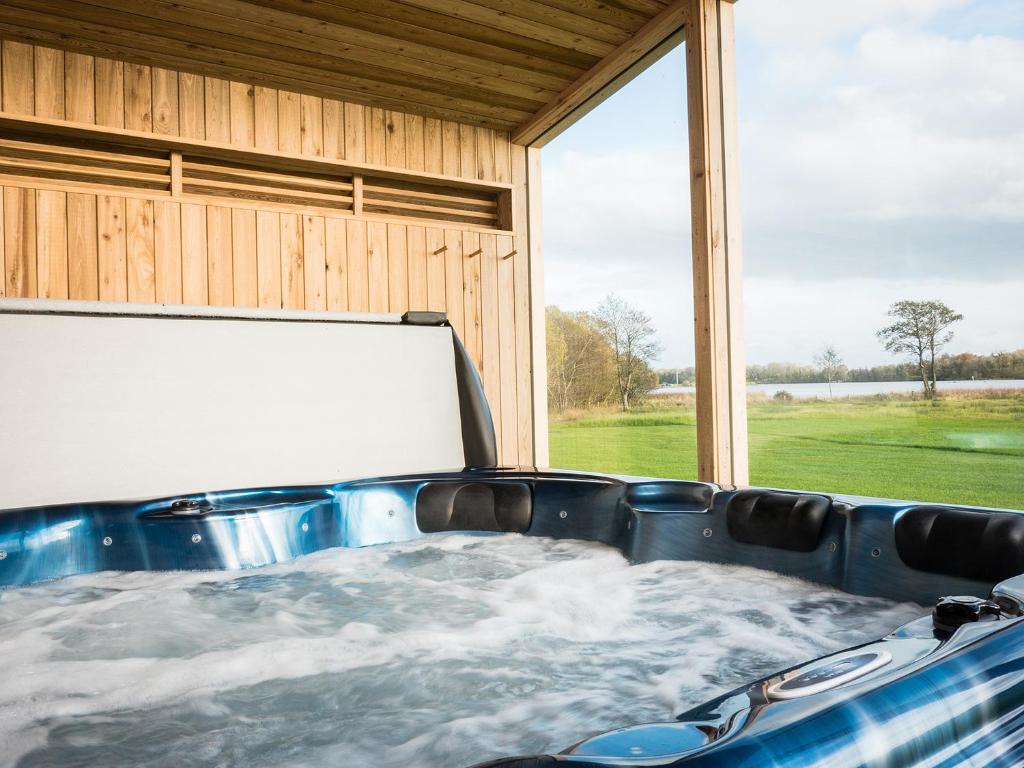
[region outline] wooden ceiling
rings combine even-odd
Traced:
[[[0,36],[39,44],[310,93],[510,131],[522,143],[542,142],[575,111],[625,80],[678,40],[688,2],[682,0],[213,0],[1,0]]]

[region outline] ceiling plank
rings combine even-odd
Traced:
[[[635,11],[604,0],[596,3],[591,0],[539,0],[544,4],[560,10],[607,24],[626,30],[632,33],[639,29],[654,15],[661,9],[651,13],[639,13]],[[496,3],[516,4],[517,0],[490,0]]]
[[[179,64],[193,62],[200,68],[212,64],[245,69],[255,72],[269,69],[267,57],[209,46],[136,31],[129,32],[62,16],[13,7],[9,5],[0,5],[0,19],[10,23],[62,34],[68,41],[78,39],[105,43],[117,50],[140,52],[149,51],[175,57]],[[278,60],[274,62],[267,75],[288,77],[340,88],[359,95],[362,102],[371,101],[378,94],[399,103],[424,104],[476,114],[481,117],[508,120],[516,114],[529,114],[531,110],[486,103],[460,95],[451,95],[423,90],[419,87],[399,85],[338,73]],[[13,0],[27,4],[36,0]]]
[[[269,87],[319,95],[353,103],[373,106],[502,130],[511,130],[517,123],[511,120],[484,116],[466,111],[376,94],[369,96],[365,93],[352,91],[329,82],[315,82],[277,73],[269,74],[264,70],[255,70],[214,62],[203,63],[200,68],[195,62],[185,62],[180,55],[155,52],[147,48],[139,49],[111,45],[28,26],[20,26],[0,20],[0,38],[57,48],[108,58],[121,59],[154,66],[191,72]]]
[[[271,9],[258,9],[260,21],[247,18],[255,8],[243,0],[177,0],[172,4],[157,0],[135,0],[132,6],[133,12],[172,23],[230,34],[285,46],[295,50],[324,54],[363,65],[426,77],[464,87],[480,89],[533,101],[547,102],[564,86],[563,78],[552,78],[547,87],[525,83],[507,73],[471,71],[449,63],[437,61],[436,49],[424,49],[433,52],[433,61],[422,53],[417,57],[402,55],[397,49],[381,50],[379,36]],[[123,0],[84,0],[89,4],[113,9],[124,6]],[[366,39],[376,42],[378,47],[369,47],[359,44]],[[365,74],[368,70],[361,68],[354,70]],[[561,82],[555,91],[550,85]]]
[[[455,84],[429,76],[401,72],[384,66],[367,64],[333,55],[333,47],[328,47],[329,51],[299,50],[286,45],[287,33],[279,32],[276,37],[258,29],[258,25],[246,25],[238,35],[224,23],[220,30],[186,24],[178,12],[167,11],[160,0],[134,0],[133,7],[144,13],[126,13],[115,10],[122,0],[91,0],[87,2],[63,0],[59,16],[50,12],[51,0],[6,0],[11,5],[46,13],[61,20],[72,19],[90,24],[87,29],[95,31],[97,26],[132,32],[132,36],[149,35],[156,27],[151,19],[158,18],[169,23],[159,26],[159,38],[262,58],[269,62],[278,62],[316,69],[350,79],[347,83],[351,88],[359,81],[419,89],[427,93],[445,94],[483,103],[531,112],[539,108],[541,100],[500,93],[468,83]],[[189,10],[184,16],[190,21],[199,21],[199,13]]]
[[[535,145],[580,107],[607,87],[609,83],[618,79],[651,52],[678,33],[687,21],[687,0],[676,0],[649,22],[631,38],[573,83],[547,105],[512,132],[512,142],[530,145]]]
[[[578,31],[593,39],[618,45],[625,41],[631,32],[646,22],[647,17],[634,16],[621,18],[628,18],[635,23],[614,23],[592,13],[582,13],[575,9],[567,10],[553,3],[542,0],[471,0],[472,3],[506,14],[513,14],[530,20],[539,21],[556,28],[571,31]],[[601,3],[583,3],[584,8],[606,8]]]
[[[395,0],[321,0],[324,4],[346,9],[363,19],[367,16],[376,16],[393,29],[396,21],[401,21],[421,30],[426,29],[454,35],[458,42],[453,50],[472,51],[477,44],[488,44],[507,51],[517,51],[543,61],[560,63],[587,69],[593,66],[604,54],[583,52],[570,47],[550,43],[525,34],[516,34],[475,22],[417,7]],[[412,39],[418,39],[415,32]]]
[[[464,0],[404,0],[404,4],[453,18],[476,23],[513,34],[536,39],[552,45],[603,58],[629,36],[618,30],[610,29],[612,40],[596,39],[584,33],[578,21],[575,28],[566,29],[551,25],[538,14],[529,14],[528,0],[521,0],[521,5],[517,2],[514,12],[494,9],[481,4]]]

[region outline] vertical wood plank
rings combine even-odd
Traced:
[[[276,151],[279,147],[278,93],[276,89],[260,86],[256,86],[254,90],[254,137],[256,149]]]
[[[325,221],[323,216],[303,215],[303,239],[305,274],[305,308],[309,310],[323,310],[327,309]]]
[[[179,132],[183,138],[205,139],[205,79],[202,75],[180,72],[178,78]]]
[[[411,170],[420,171],[425,170],[425,161],[424,154],[425,144],[424,140],[425,120],[422,116],[407,114],[405,118],[406,148],[406,167]]]
[[[3,218],[4,224],[5,284],[5,295],[13,297],[37,297],[36,245],[36,224],[35,195],[31,189],[5,187],[4,192]]]
[[[516,305],[516,348],[517,430],[520,462],[548,465],[548,445],[546,346],[543,295],[543,274],[540,150],[513,145],[513,184],[521,196],[526,196],[514,213],[518,219],[514,229],[519,233],[512,242],[517,255],[510,260],[514,267],[514,285]]]
[[[124,67],[123,62],[100,57],[96,57],[94,61],[95,85],[95,119],[97,124],[109,127],[124,128],[124,100]]]
[[[344,107],[344,128],[345,158],[354,162],[364,162],[366,158],[366,144],[365,113],[364,106],[345,102]]]
[[[692,0],[685,44],[688,110],[692,256],[694,275],[695,357],[698,479],[725,484],[746,485],[749,481],[745,370],[743,335],[742,248],[737,149],[734,26],[732,5],[718,0]]]
[[[462,262],[463,254],[462,231],[447,228],[444,232],[444,243],[447,249],[444,251],[446,296],[445,310],[452,325],[461,338],[465,336],[465,323],[463,293],[463,275]]]
[[[156,134],[175,136],[179,135],[179,94],[178,75],[177,71],[155,67],[152,70],[152,96],[153,130]]]
[[[428,310],[430,306],[428,299],[428,280],[426,238],[425,227],[409,225],[407,229],[407,239],[409,286],[409,309],[414,310]]]
[[[389,283],[388,296],[389,312],[404,313],[409,309],[409,283],[407,237],[406,226],[401,224],[387,224],[387,257]]]
[[[207,206],[207,251],[209,302],[211,306],[232,306],[234,301],[233,288],[234,282],[232,264],[232,212],[230,208],[218,206]]]
[[[374,164],[386,164],[386,127],[385,112],[382,108],[368,107],[364,111],[366,119],[365,145],[365,161]]]
[[[68,254],[68,266],[69,298],[81,300],[99,300],[98,280],[97,239],[97,199],[94,194],[68,193],[67,198]]]
[[[295,92],[280,90],[278,94],[278,147],[281,151],[298,154],[302,151],[302,144],[301,127],[302,123],[301,112],[301,96]]]
[[[3,213],[4,218],[5,292],[8,297],[37,297],[36,245],[36,224],[35,195],[31,189],[5,187]]]
[[[101,194],[97,199],[97,252],[99,275],[99,297],[101,301],[127,301],[127,251],[125,218],[126,214],[124,198]]]
[[[477,145],[476,130],[473,126],[465,125],[459,125],[459,134],[460,173],[463,178],[476,178],[477,172]]]
[[[301,152],[306,155],[323,156],[323,125],[322,102],[320,97],[303,94],[300,99],[300,114]]]
[[[258,307],[258,280],[256,212],[250,209],[232,209],[231,247],[233,293],[233,307]]]
[[[153,202],[154,232],[155,283],[155,299],[158,303],[179,304],[183,301],[182,238],[182,229],[180,205],[175,202],[161,200]],[[166,121],[162,127],[166,128],[171,124]]]
[[[184,304],[209,305],[208,248],[206,205],[181,204],[182,257],[182,282],[183,300]]]
[[[511,169],[511,161],[509,135],[507,132],[499,131],[494,131],[495,180],[504,183],[511,183],[512,178]]]
[[[444,168],[443,159],[442,122],[434,118],[425,118],[424,123],[424,171],[441,174]]]
[[[5,258],[5,241],[4,232],[0,230],[0,297],[7,296],[7,272]],[[3,204],[4,198],[4,191],[0,187],[0,224],[4,223],[4,208]],[[0,95],[0,102],[2,102],[2,95]],[[2,52],[0,52],[0,58],[2,58]],[[0,77],[0,82],[2,82],[2,77]],[[1,90],[3,85],[0,85]]]
[[[345,129],[344,104],[337,100],[325,98],[323,102],[323,153],[325,157],[333,159],[345,159]]]
[[[280,218],[281,242],[282,302],[285,309],[303,309],[305,304],[303,231],[302,218],[299,214],[281,213]]]
[[[65,97],[64,52],[50,48],[36,46],[35,50],[34,65],[34,114],[38,117],[52,119],[65,119]]]
[[[348,299],[350,312],[369,311],[369,273],[367,247],[367,226],[365,221],[348,221],[346,225],[346,234],[348,265]]]
[[[230,138],[231,143],[238,146],[249,147],[255,146],[255,95],[254,86],[234,81],[229,84]]]
[[[274,308],[282,308],[281,265],[281,241],[280,214],[274,211],[257,211],[256,216],[256,226],[258,301],[259,307]],[[273,102],[276,110],[276,96]]]
[[[481,266],[480,237],[476,232],[463,232],[462,282],[463,290],[464,324],[464,346],[479,370],[483,368],[481,319],[482,315],[481,294]]]
[[[517,356],[517,341],[518,323],[524,321],[516,314],[515,285],[515,260],[520,259],[519,255],[509,258],[503,258],[514,249],[513,237],[499,235],[496,239],[498,279],[498,313],[499,335],[500,398],[503,426],[500,453],[503,462],[517,464],[521,461],[518,438],[518,411],[519,403],[516,373],[518,365],[524,363]]]
[[[382,222],[368,222],[367,227],[367,251],[369,286],[369,311],[374,312],[387,312],[389,303],[388,244],[388,232],[387,225]]]
[[[482,379],[486,396],[492,410],[492,415],[495,426],[498,447],[502,446],[502,431],[504,427],[504,418],[501,411],[500,366],[500,340],[497,255],[496,236],[489,234],[480,234],[481,288],[481,331],[482,353]]]
[[[124,125],[126,129],[142,131],[152,131],[153,127],[152,114],[152,75],[150,66],[138,64],[124,63]]]
[[[342,219],[332,217],[325,220],[326,259],[327,275],[326,279],[327,309],[334,311],[347,311],[349,307],[348,300],[348,276],[346,222]]]
[[[405,121],[405,114],[397,111],[387,110],[385,114],[385,163],[391,167],[402,168],[406,167],[407,157]]]
[[[476,178],[481,180],[494,181],[496,177],[496,155],[494,130],[478,127],[476,131],[476,157],[477,161],[476,172]]]
[[[94,58],[89,55],[70,52],[65,52],[65,116],[67,120],[91,124],[95,122],[95,77]]]
[[[459,124],[451,121],[442,121],[442,132],[441,136],[442,150],[442,173],[451,176],[459,176],[461,165],[460,136]]]
[[[125,210],[127,253],[127,301],[150,303],[155,302],[155,247],[153,217],[153,201],[128,198],[125,202]]]
[[[3,78],[2,103],[4,111],[17,114],[32,115],[34,111],[34,63],[33,46],[8,40],[2,40],[2,65]]]
[[[428,310],[433,311],[446,311],[446,289],[444,248],[445,244],[445,238],[444,229],[429,227],[425,229],[427,272],[427,292]]]
[[[67,222],[66,193],[58,191],[38,190],[35,192],[37,223],[36,231],[37,287],[37,295],[42,298],[68,299]],[[62,71],[56,74],[62,79]]]
[[[230,83],[226,80],[206,76],[204,83],[205,137],[208,141],[224,143],[229,143],[231,139],[230,112]],[[214,286],[211,280],[211,302],[214,295]],[[214,258],[211,251],[210,258]]]

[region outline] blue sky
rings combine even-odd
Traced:
[[[966,315],[950,350],[986,352],[1024,347],[1024,8],[1022,0],[861,0],[857,3],[823,3],[818,0],[742,0],[736,6],[741,172],[748,360],[756,364],[780,359],[806,363],[826,343],[836,344],[851,366],[888,360],[874,337],[889,303],[902,298],[941,298]],[[611,290],[646,309],[654,319],[665,348],[661,365],[692,364],[692,319],[683,55],[673,51],[543,150],[546,300],[567,309],[592,309]]]

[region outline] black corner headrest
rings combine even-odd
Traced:
[[[792,551],[809,552],[817,548],[823,527],[831,507],[831,499],[819,495],[752,489],[738,492],[728,502],[726,511],[727,525],[730,536],[736,541]]]
[[[897,552],[904,563],[917,570],[986,582],[996,582],[1024,573],[1024,514],[972,511],[935,506],[918,506],[905,511],[895,522],[895,536]]]

